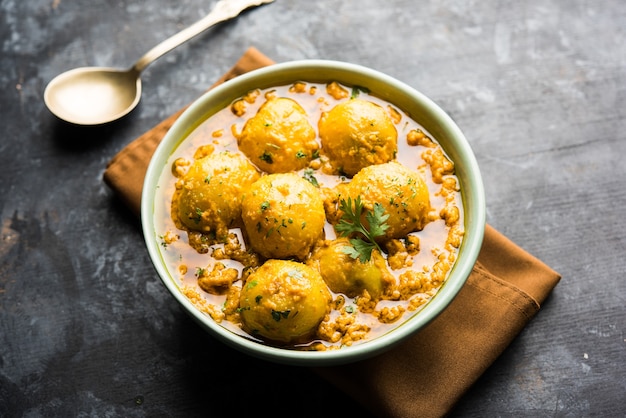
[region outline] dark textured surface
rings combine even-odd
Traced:
[[[209,12],[214,1],[2,0],[0,4],[0,113],[2,120],[0,151],[0,416],[248,416],[261,411],[275,411],[277,416],[358,416],[360,407],[308,371],[258,362],[230,350],[205,335],[180,309],[162,286],[149,262],[138,222],[101,181],[106,162],[138,135],[198,96],[251,45],[278,61],[311,58],[337,59],[362,64],[389,74],[424,92],[450,113],[464,131],[476,153],[486,185],[489,223],[564,276],[538,315],[465,396],[450,415],[457,417],[626,416],[626,369],[626,170],[623,160],[626,155],[626,2],[619,0],[444,1],[374,0],[276,1],[211,30],[150,66],[144,73],[144,94],[140,106],[125,120],[100,128],[78,128],[59,122],[44,107],[42,96],[46,83],[61,71],[85,65],[127,66],[155,44]]]

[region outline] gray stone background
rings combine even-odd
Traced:
[[[45,108],[42,97],[46,82],[67,69],[88,65],[126,67],[154,45],[211,11],[214,0],[0,0],[0,222],[0,416],[247,416],[264,411],[281,416],[367,416],[367,412],[324,381],[301,370],[260,363],[220,346],[187,318],[159,282],[147,256],[138,222],[101,181],[106,162],[137,136],[194,99],[232,65],[248,46],[254,46],[276,61],[313,58],[334,59],[365,65],[386,73],[422,91],[449,112],[467,136],[478,158],[486,188],[489,223],[564,276],[537,316],[450,413],[455,417],[537,417],[626,416],[626,220],[626,167],[626,3],[622,0],[439,1],[379,0],[278,0],[211,30],[151,65],[143,74],[144,92],[140,106],[124,120],[104,127],[78,129],[58,122]]]

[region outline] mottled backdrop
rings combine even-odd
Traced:
[[[42,96],[46,83],[59,73],[79,65],[127,66],[160,41],[208,13],[214,0],[0,0],[0,223],[0,416],[248,416],[261,412],[283,416],[359,416],[361,407],[309,372],[252,361],[212,340],[184,315],[157,278],[147,256],[138,222],[101,181],[107,161],[143,131],[197,97],[251,45],[278,61],[313,58],[344,60],[381,70],[424,92],[450,113],[464,131],[477,155],[487,189],[488,222],[564,276],[539,314],[460,402],[452,417],[624,416],[626,385],[626,220],[626,167],[626,3],[622,0],[532,0],[528,1],[394,0],[278,0],[211,30],[151,65],[144,73],[144,94],[140,106],[124,121],[100,128],[75,128],[56,121],[43,104]]]

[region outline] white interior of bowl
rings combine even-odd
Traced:
[[[168,132],[158,147],[148,167],[142,194],[141,217],[143,232],[149,254],[157,272],[164,284],[185,310],[205,329],[225,343],[241,351],[259,358],[285,364],[313,366],[328,366],[360,360],[382,353],[425,326],[447,307],[463,286],[477,258],[482,242],[485,223],[485,201],[483,185],[478,166],[470,145],[457,125],[441,108],[428,98],[411,87],[380,72],[357,65],[335,61],[319,60],[305,60],[272,65],[240,76],[217,87],[202,96],[185,111]],[[180,291],[174,279],[169,274],[160,254],[154,226],[154,191],[162,171],[171,169],[165,166],[169,156],[193,129],[212,114],[252,89],[291,84],[296,81],[320,82],[335,81],[345,85],[366,87],[373,94],[394,104],[423,126],[441,145],[454,162],[460,183],[464,207],[465,235],[458,258],[447,280],[435,296],[413,317],[392,331],[365,343],[337,350],[321,351],[296,351],[272,347],[243,338],[225,329],[195,307]]]

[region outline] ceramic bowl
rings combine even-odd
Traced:
[[[277,64],[247,73],[214,88],[195,101],[179,118],[165,136],[153,156],[148,168],[142,193],[141,214],[142,227],[149,255],[163,284],[182,307],[197,323],[213,336],[231,347],[254,357],[283,364],[307,366],[325,366],[349,363],[381,354],[417,333],[448,307],[465,283],[477,258],[482,242],[485,224],[485,201],[483,185],[477,162],[470,146],[461,130],[448,114],[430,99],[410,86],[380,72],[361,66],[342,62],[323,60],[304,60]],[[230,331],[215,322],[211,317],[197,309],[181,292],[178,283],[170,274],[164,263],[154,223],[155,191],[160,175],[165,170],[169,170],[168,158],[189,133],[211,114],[223,108],[252,89],[291,84],[297,81],[304,81],[321,83],[335,81],[348,86],[364,86],[374,95],[389,102],[409,115],[420,124],[437,140],[454,163],[462,194],[465,234],[455,263],[448,277],[436,295],[415,315],[391,331],[364,343],[336,350],[320,351],[298,351],[274,347],[245,338]]]

